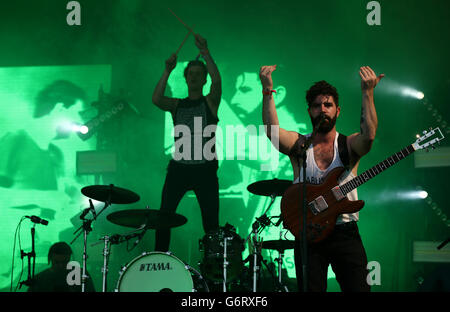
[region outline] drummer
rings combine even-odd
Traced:
[[[188,190],[193,190],[199,203],[201,211],[203,228],[205,232],[213,231],[219,228],[219,191],[217,173],[218,165],[217,156],[215,152],[215,139],[212,147],[205,144],[211,141],[211,137],[206,138],[202,136],[201,144],[195,144],[197,140],[194,140],[194,129],[197,131],[199,124],[203,135],[205,127],[217,126],[218,118],[217,114],[221,97],[221,78],[217,67],[208,49],[207,42],[201,35],[195,34],[195,42],[205,62],[198,60],[190,61],[184,71],[185,80],[188,88],[188,95],[185,99],[172,98],[164,96],[168,79],[177,62],[176,53],[166,60],[164,72],[154,90],[152,100],[157,107],[172,114],[175,131],[175,150],[169,163],[163,189],[160,210],[166,212],[174,213],[181,199]],[[155,250],[160,251],[168,251],[170,242],[170,229],[158,229],[156,233]],[[203,96],[203,88],[207,81],[207,74],[211,75],[211,84],[209,95]],[[205,149],[211,151],[215,157],[205,157],[203,152]],[[187,129],[191,131],[179,131],[183,134],[177,137],[178,129]],[[188,140],[191,144],[183,145]]]

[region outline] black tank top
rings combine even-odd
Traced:
[[[188,164],[204,164],[213,161],[217,161],[215,146],[215,131],[219,119],[213,115],[207,103],[206,98],[204,96],[196,100],[190,100],[188,97],[179,101],[176,109],[172,115],[174,124],[174,132],[175,148],[173,158],[177,163]],[[207,134],[208,136],[204,136],[204,131],[207,126],[211,126]],[[206,143],[209,143],[205,151],[209,151],[209,156],[203,152]],[[214,154],[214,158],[212,159],[210,154]],[[185,136],[190,134],[190,138]],[[187,142],[190,141],[190,146]]]

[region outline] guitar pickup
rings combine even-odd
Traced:
[[[314,215],[316,215],[321,212],[327,209],[328,207],[328,206],[323,196],[320,196],[308,204],[309,209],[311,210]]]
[[[342,191],[339,186],[337,186],[332,189],[332,192],[337,201],[339,201],[345,198],[345,197],[342,192]]]

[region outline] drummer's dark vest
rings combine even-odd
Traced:
[[[181,99],[178,104],[176,109],[172,115],[175,129],[178,126],[183,125],[190,129],[190,152],[188,153],[184,152],[190,157],[180,157],[184,154],[182,149],[187,147],[182,144],[178,149],[176,143],[173,157],[176,162],[186,164],[202,164],[217,160],[217,155],[214,160],[204,158],[203,151],[206,143],[214,139],[214,144],[212,148],[207,148],[215,154],[215,128],[210,137],[203,137],[204,129],[208,126],[217,126],[218,118],[214,116],[209,107],[204,96],[197,100],[190,100],[189,98]],[[176,130],[174,133],[174,138],[175,142],[183,137],[183,133],[176,137]],[[180,159],[175,159],[175,152],[179,157]]]

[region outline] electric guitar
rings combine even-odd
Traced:
[[[342,167],[335,168],[328,173],[322,184],[316,185],[306,183],[307,221],[307,241],[310,243],[316,243],[325,239],[334,229],[337,219],[340,214],[357,212],[363,208],[364,204],[363,200],[351,201],[345,196],[353,190],[403,159],[417,150],[428,148],[444,139],[444,136],[439,128],[431,129],[430,127],[430,131],[424,131],[422,136],[417,135],[417,141],[410,145],[369,169],[347,182],[339,185],[338,181],[345,169]],[[290,231],[296,238],[301,240],[303,227],[303,183],[297,183],[289,187],[285,192],[281,200],[281,216],[284,227]]]

